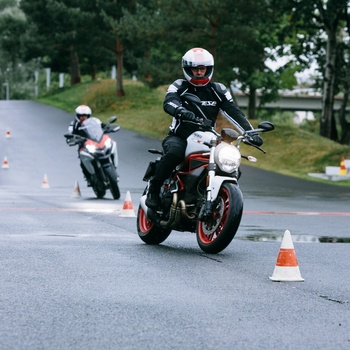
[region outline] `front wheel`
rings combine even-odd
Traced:
[[[171,234],[171,229],[167,228],[163,228],[148,220],[146,214],[141,205],[139,205],[137,217],[137,228],[138,234],[141,240],[147,244],[152,245],[156,245],[161,243],[166,240],[166,238]]]
[[[92,188],[94,192],[98,199],[102,199],[105,196],[106,192],[103,182],[99,180],[96,176],[97,175],[93,175],[92,174],[91,179]]]
[[[114,200],[116,200],[120,198],[120,190],[118,184],[118,175],[114,167],[112,166],[110,166],[105,168],[105,172],[107,177],[109,181],[110,190]]]
[[[196,233],[198,245],[204,252],[214,254],[218,253],[225,249],[230,244],[236,233],[240,224],[243,210],[243,196],[238,186],[231,183],[224,183],[221,188],[213,206],[213,213],[212,218],[205,222],[199,221],[198,220]]]

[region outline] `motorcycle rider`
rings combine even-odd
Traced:
[[[86,105],[79,105],[75,110],[75,116],[74,120],[70,123],[68,130],[73,134],[75,134],[83,136],[84,134],[79,128],[83,123],[86,119],[90,118],[92,112],[90,107]]]
[[[86,105],[79,105],[75,110],[75,117],[73,121],[69,124],[68,130],[70,133],[82,136],[86,136],[85,135],[84,131],[80,130],[80,128],[85,120],[91,117],[92,111],[90,107]],[[91,186],[90,181],[90,175],[89,173],[81,161],[80,161],[80,165],[83,172],[85,178],[87,182],[88,186]],[[105,124],[101,122],[101,127],[102,129],[105,125]],[[78,156],[80,160],[79,151],[80,147],[78,149]]]
[[[248,121],[242,111],[236,106],[228,89],[221,83],[211,81],[214,69],[214,58],[208,51],[202,48],[191,48],[182,58],[182,68],[185,79],[177,79],[168,87],[163,106],[164,111],[168,114],[173,117],[169,133],[164,139],[162,143],[164,154],[157,166],[154,178],[150,181],[150,185],[146,200],[147,207],[156,210],[160,205],[160,199],[159,195],[160,189],[163,183],[171,174],[176,167],[183,161],[187,144],[187,137],[201,128],[197,123],[203,123],[203,118],[196,117],[194,107],[188,104],[182,99],[181,95],[185,93],[191,93],[199,97],[202,102],[201,108],[207,118],[214,127],[219,113],[233,123],[240,132],[253,129],[252,125]],[[251,134],[250,142],[258,146],[263,145],[263,139],[257,134]]]

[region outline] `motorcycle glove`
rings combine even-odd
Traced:
[[[201,122],[200,118],[197,118],[193,112],[189,111],[183,107],[178,107],[176,110],[175,114],[175,118],[179,119],[180,120],[184,120],[197,123],[201,123]]]
[[[260,135],[257,134],[257,133],[253,133],[249,135],[249,141],[253,144],[257,146],[261,146],[263,144],[263,140]]]

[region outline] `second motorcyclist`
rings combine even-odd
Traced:
[[[68,128],[68,130],[70,133],[82,136],[86,136],[85,135],[84,131],[80,128],[86,119],[90,118],[92,111],[90,107],[86,105],[79,105],[75,110],[75,116],[74,120],[72,120]],[[90,177],[91,176],[80,159],[80,161],[80,165],[84,176],[88,186],[89,187],[91,186]],[[101,122],[101,128],[105,127],[106,124],[105,124]],[[78,149],[78,154],[79,160],[80,158],[79,153],[80,146]]]
[[[186,92],[191,93],[199,97],[202,102],[201,108],[205,115],[206,119],[210,120],[214,127],[217,117],[220,112],[235,125],[238,130],[242,132],[253,129],[252,126],[241,111],[235,104],[229,91],[223,84],[211,81],[214,69],[214,58],[208,51],[202,48],[193,48],[186,52],[182,59],[182,67],[185,79],[179,79],[175,81],[168,87],[163,106],[165,112],[173,117],[169,132],[162,143],[164,154],[159,163],[154,177],[150,182],[150,186],[146,201],[147,207],[157,210],[160,204],[159,192],[164,180],[168,178],[177,165],[183,161],[187,144],[186,138],[201,127],[197,124],[203,121],[194,114],[195,110],[191,110],[191,106],[186,106],[180,95]],[[251,142],[258,146],[262,145],[263,140],[257,133],[251,136]]]

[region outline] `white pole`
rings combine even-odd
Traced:
[[[39,71],[37,70],[35,71],[34,72],[34,79],[35,87],[34,85],[35,93],[36,98],[38,95],[38,81]]]
[[[2,86],[5,86],[6,90],[6,100],[9,100],[9,83],[7,82],[2,84],[4,85]]]
[[[59,76],[59,87],[62,88],[64,87],[64,73],[60,73]]]
[[[46,83],[47,91],[49,91],[50,87],[50,78],[51,68],[47,68],[45,69],[46,71]]]
[[[111,79],[114,79],[115,81],[116,77],[116,67],[114,64],[112,67],[111,75]]]

